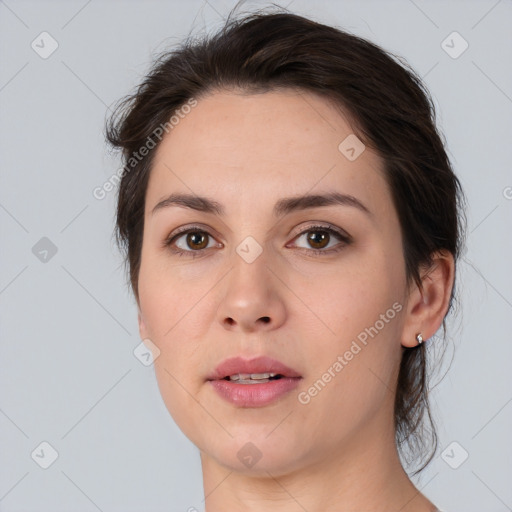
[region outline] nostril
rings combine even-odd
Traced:
[[[263,317],[261,319],[264,323],[268,323],[270,322],[270,318],[267,316]]]

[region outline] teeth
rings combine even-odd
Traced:
[[[268,381],[269,377],[274,377],[278,374],[276,373],[256,373],[250,374],[238,373],[240,374],[236,374],[229,376],[229,379],[233,381],[237,381],[258,380],[264,380]]]

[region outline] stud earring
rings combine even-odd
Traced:
[[[421,333],[419,333],[416,335],[416,339],[419,345],[421,345],[423,342],[424,341],[422,337]]]

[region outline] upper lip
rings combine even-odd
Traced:
[[[262,373],[272,373],[279,374],[285,377],[302,377],[298,372],[277,360],[267,356],[262,356],[251,359],[246,359],[239,356],[226,359],[217,366],[213,372],[209,375],[207,380],[219,380],[229,376],[241,373],[249,374]]]

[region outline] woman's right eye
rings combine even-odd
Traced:
[[[208,243],[208,239],[214,239],[209,233],[201,229],[195,228],[188,228],[188,229],[172,236],[165,241],[164,245],[170,249],[172,253],[182,256],[196,257],[201,255],[203,251],[216,245],[215,244],[211,245]]]

